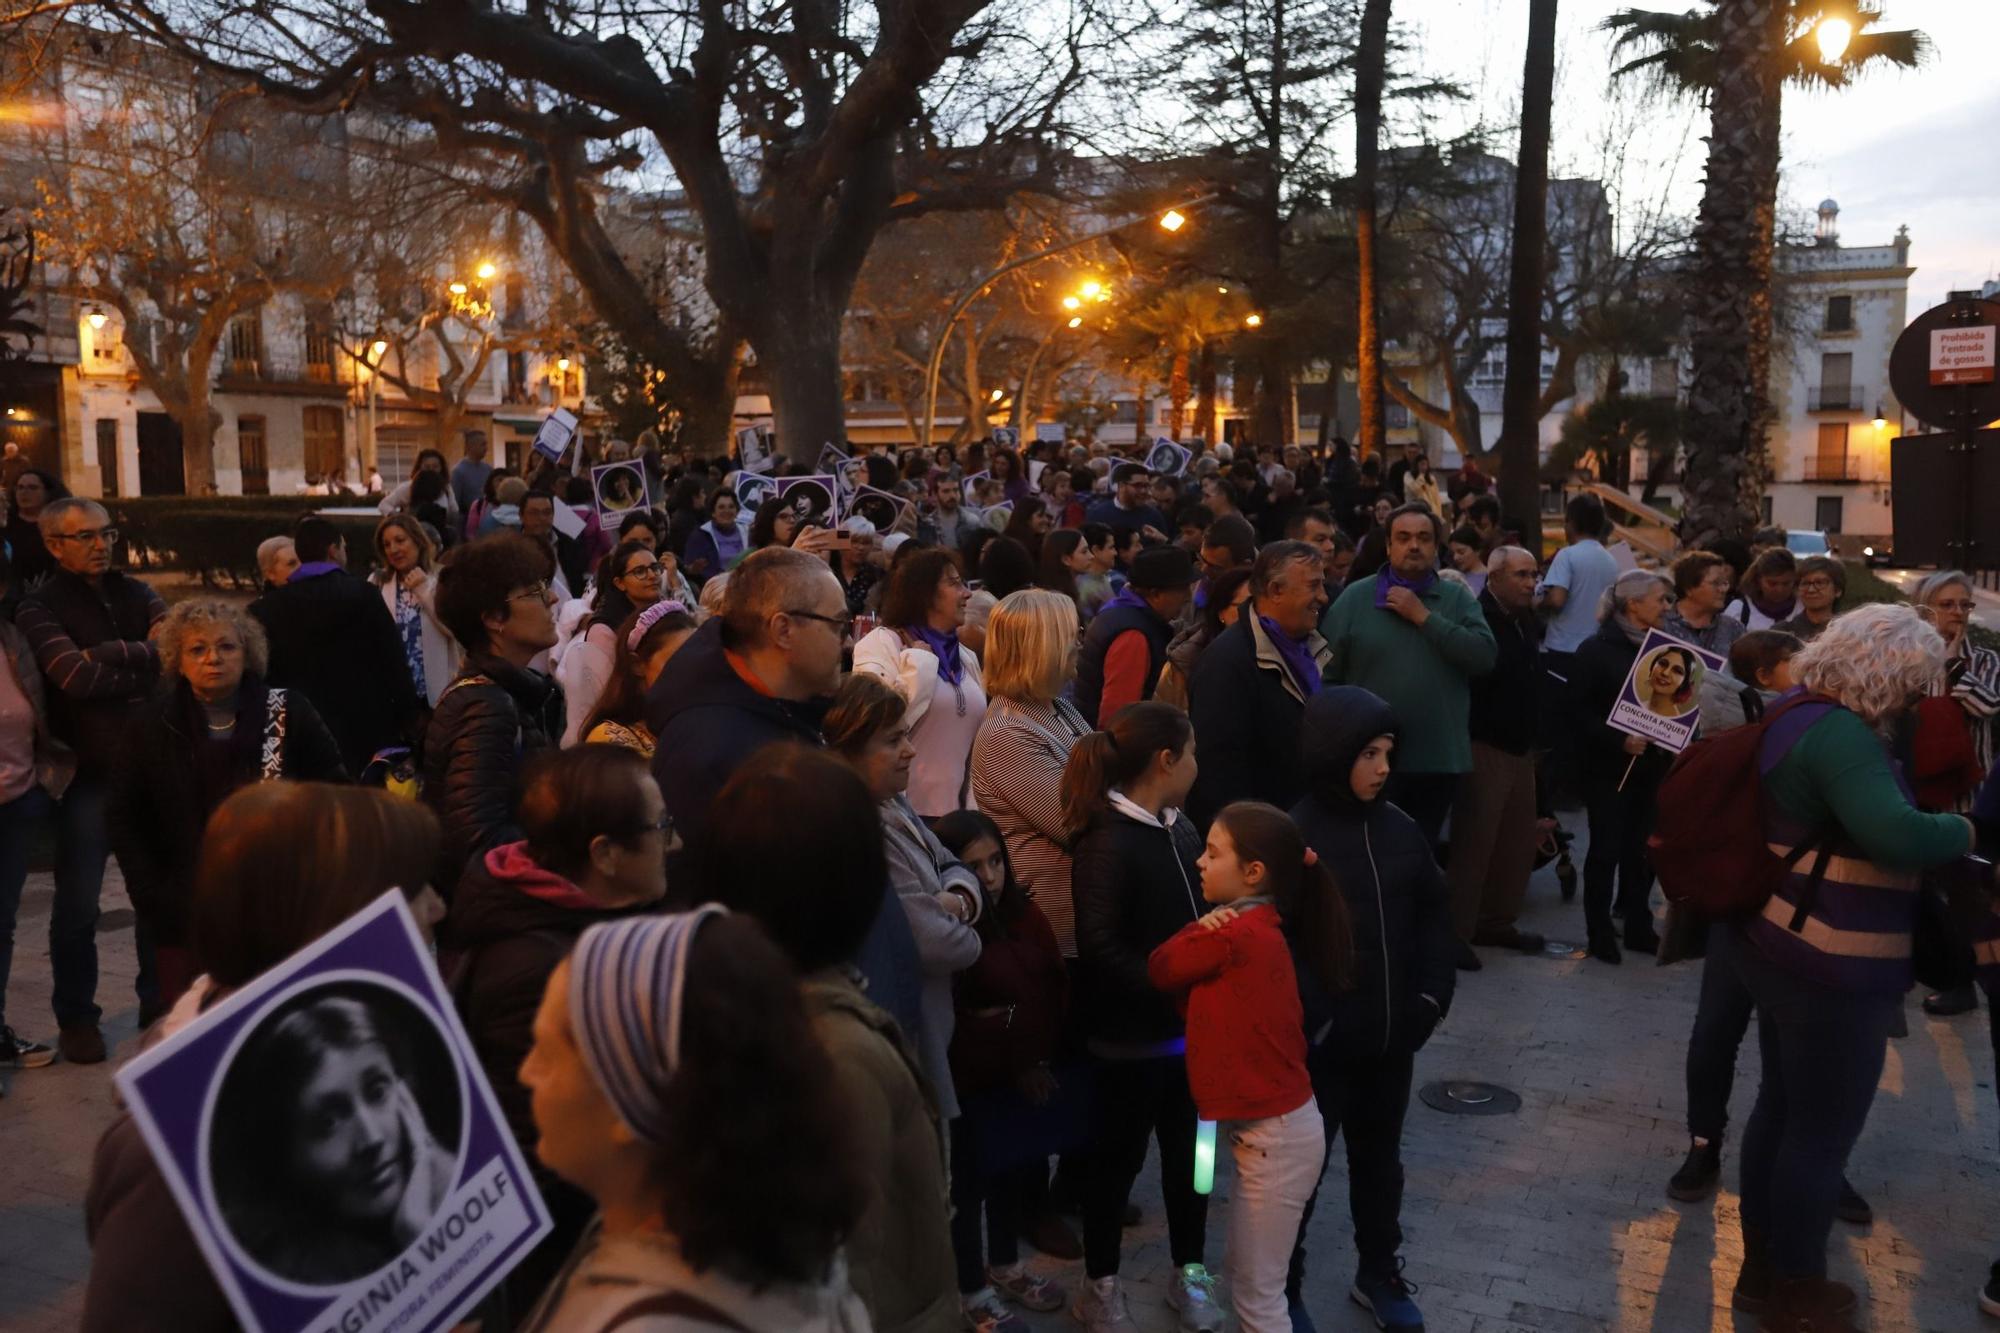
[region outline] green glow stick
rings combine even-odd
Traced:
[[[1216,1122],[1208,1120],[1199,1120],[1197,1130],[1193,1186],[1198,1194],[1209,1195],[1213,1189],[1216,1146]]]

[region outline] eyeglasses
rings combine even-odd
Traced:
[[[546,602],[549,591],[549,584],[545,581],[539,581],[528,586],[521,591],[510,595],[506,600],[510,602],[518,600],[533,600],[539,602]]]
[[[1971,600],[1942,600],[1931,603],[1933,610],[1969,613],[1975,609],[1977,604]]]
[[[63,541],[73,541],[92,546],[100,542],[107,546],[116,545],[120,538],[120,531],[115,527],[106,527],[101,529],[93,529],[70,533],[51,534],[44,540]]]
[[[843,637],[852,632],[854,621],[853,615],[829,616],[805,610],[788,610],[781,613],[797,618],[822,622],[832,627]]]
[[[649,564],[634,566],[628,566],[621,577],[658,578],[662,572],[662,566],[656,562]]]
[[[1834,586],[1833,581],[1829,578],[1822,576],[1801,580],[1798,586],[1801,592],[1808,591],[1818,592],[1831,590]]]

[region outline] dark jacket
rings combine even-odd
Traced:
[[[1189,712],[1198,739],[1199,770],[1187,811],[1204,827],[1222,807],[1235,800],[1254,798],[1286,809],[1306,790],[1299,736],[1306,698],[1260,625],[1253,609],[1246,605],[1246,613],[1214,639],[1202,653],[1189,686]],[[1316,632],[1307,641],[1322,669],[1332,652]]]
[[[1500,606],[1489,591],[1482,591],[1477,600],[1499,648],[1493,670],[1470,681],[1470,738],[1517,756],[1528,754],[1535,743],[1538,712],[1534,704],[1541,676],[1538,664],[1538,640],[1531,619],[1510,614]]]
[[[422,760],[424,800],[438,813],[444,832],[436,889],[450,900],[463,874],[490,848],[521,838],[513,819],[518,779],[525,759],[560,742],[567,716],[561,687],[551,678],[487,655],[470,657],[440,699],[425,737]],[[455,915],[450,926],[455,940],[457,924]]]
[[[1354,939],[1354,985],[1330,997],[1305,967],[1298,978],[1315,1057],[1359,1060],[1401,1055],[1420,1048],[1450,1007],[1455,983],[1456,938],[1451,923],[1447,885],[1417,824],[1382,797],[1364,804],[1353,794],[1350,771],[1367,742],[1397,729],[1394,714],[1383,700],[1357,687],[1330,687],[1307,704],[1303,727],[1309,792],[1290,810],[1306,841],[1332,875],[1346,902]]]
[[[740,676],[727,660],[721,637],[722,622],[718,617],[703,625],[672,658],[649,692],[646,720],[658,743],[652,768],[678,832],[685,839],[697,832],[713,799],[737,767],[757,750],[774,741],[798,741],[818,746],[825,701],[798,704],[765,695]]]
[[[1001,909],[990,910],[979,927],[983,950],[978,960],[955,979],[955,1026],[949,1055],[954,1082],[961,1101],[982,1092],[1009,1085],[1039,1064],[1052,1062],[1060,1041],[1069,998],[1068,974],[1052,928],[1033,900],[1016,888],[1021,900],[1011,916]]]
[[[76,750],[84,775],[103,775],[118,766],[132,726],[159,680],[158,652],[148,636],[167,611],[162,598],[145,583],[110,570],[96,583],[57,568],[21,601],[15,623],[30,644],[48,689],[50,720],[55,736]]]
[[[1183,1035],[1184,1023],[1172,999],[1154,987],[1147,974],[1148,959],[1153,950],[1203,913],[1196,862],[1202,852],[1202,838],[1184,812],[1164,828],[1147,824],[1115,807],[1100,815],[1077,842],[1072,864],[1079,970],[1079,1014],[1085,1035],[1094,1042],[1138,1046],[1169,1042]]]
[[[264,626],[270,644],[269,684],[300,691],[310,700],[334,736],[349,772],[359,774],[378,750],[404,743],[421,709],[401,638],[379,588],[341,569],[333,571],[293,581],[258,598],[249,608]]]
[[[197,760],[196,745],[207,744],[206,718],[184,681],[148,708],[130,738],[114,776],[107,816],[109,837],[135,909],[146,919],[155,944],[187,946],[186,915],[191,902],[196,861],[207,818],[230,792],[261,780],[271,691],[253,674],[246,674],[239,691],[236,727],[226,743],[225,762],[212,767]],[[335,741],[305,696],[287,691],[280,775],[291,780],[341,782],[349,780]]]
[[[137,1123],[127,1111],[113,1121],[96,1144],[83,1210],[91,1256],[79,1329],[87,1333],[235,1333],[240,1327]]]
[[[1112,603],[1102,608],[1090,623],[1079,652],[1074,701],[1085,719],[1101,729],[1110,719],[1098,716],[1104,681],[1105,657],[1114,640],[1128,632],[1136,631],[1143,635],[1148,646],[1149,662],[1140,699],[1152,699],[1173,635],[1173,626],[1149,607]]]
[[[1595,634],[1577,648],[1570,673],[1569,686],[1571,713],[1579,730],[1582,767],[1586,784],[1658,783],[1671,765],[1674,755],[1658,746],[1648,746],[1635,763],[1623,746],[1629,735],[1610,726],[1607,720],[1639,652],[1614,619],[1606,619]]]

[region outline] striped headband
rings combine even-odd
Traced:
[[[664,616],[677,612],[685,614],[689,609],[678,600],[662,599],[641,611],[633,628],[628,635],[627,646],[628,652],[635,652],[647,631]]]
[[[665,1090],[679,1062],[683,989],[689,952],[698,929],[708,917],[726,912],[719,904],[708,904],[691,912],[633,917],[592,926],[580,938],[570,958],[569,1000],[571,1026],[586,1065],[618,1115],[641,1141],[664,1148],[662,1117]]]

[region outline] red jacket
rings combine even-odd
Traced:
[[[1150,955],[1148,973],[1154,985],[1164,991],[1185,991],[1188,1073],[1193,1096],[1202,1118],[1219,1122],[1263,1119],[1293,1112],[1311,1099],[1302,1011],[1293,963],[1274,908],[1258,904],[1213,931],[1193,922],[1162,944]]]
[[[955,1028],[949,1055],[954,1085],[961,1096],[1012,1084],[1022,1073],[1053,1059],[1062,1031],[1068,996],[1068,976],[1053,930],[1035,902],[1024,899],[1019,913],[1005,925],[995,921],[981,929],[983,949],[977,962],[957,976],[955,984]]]

